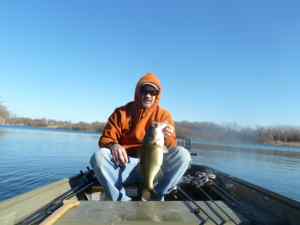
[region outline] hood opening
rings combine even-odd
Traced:
[[[159,104],[161,95],[162,93],[162,88],[161,83],[159,79],[155,74],[151,73],[147,73],[147,74],[142,77],[141,77],[136,86],[134,99],[138,106],[138,107],[142,107],[141,102],[141,97],[142,99],[141,92],[141,88],[146,84],[151,85],[158,89],[159,90],[159,94],[156,97],[154,105],[152,107]]]

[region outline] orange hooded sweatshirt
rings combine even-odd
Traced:
[[[153,121],[162,122],[166,122],[174,127],[175,125],[171,113],[164,109],[160,107],[159,103],[162,91],[162,87],[159,79],[153,73],[148,73],[139,80],[136,86],[135,92],[135,96],[134,101],[130,102],[125,105],[118,108],[112,113],[107,122],[103,131],[102,135],[99,140],[99,146],[108,148],[112,145],[117,143],[121,145],[126,149],[128,153],[135,151],[141,148],[146,132],[149,127]],[[160,89],[159,95],[156,98],[154,104],[150,108],[146,109],[142,107],[141,98],[141,92],[140,90],[144,83],[151,83],[159,87]],[[165,138],[165,144],[169,150],[170,149],[176,147],[176,135],[174,131],[173,135]]]

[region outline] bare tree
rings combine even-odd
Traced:
[[[5,119],[9,118],[10,113],[9,112],[6,106],[1,103],[0,104],[0,118]]]

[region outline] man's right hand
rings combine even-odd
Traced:
[[[124,147],[118,144],[113,144],[110,149],[111,149],[112,156],[114,161],[117,165],[121,165],[122,166],[127,164],[128,162],[128,158],[127,153]]]

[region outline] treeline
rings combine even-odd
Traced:
[[[94,122],[90,123],[84,122],[73,123],[70,121],[62,121],[43,118],[39,119],[34,119],[23,117],[13,117],[11,116],[9,111],[6,106],[0,103],[0,124],[5,125],[25,126],[36,127],[52,128],[59,129],[67,129],[79,131],[92,131],[101,132],[103,129],[105,124],[101,122]]]
[[[240,127],[236,125],[223,125],[207,122],[176,122],[176,133],[179,138],[192,138],[201,140],[225,143],[263,143],[267,144],[286,143],[300,143],[300,128],[288,127],[273,127],[269,128],[263,127],[254,128]],[[73,123],[70,121],[62,121],[43,119],[17,118],[7,118],[5,124],[9,125],[13,125],[37,127],[43,127],[59,129],[67,129],[79,131],[89,131],[102,132],[106,123],[100,122],[94,122],[90,123],[84,122]]]
[[[84,122],[72,123],[71,121],[67,121],[49,120],[44,118],[40,119],[22,118],[10,118],[6,120],[6,124],[8,125],[25,126],[38,127],[42,127],[60,129],[67,129],[79,131],[92,131],[101,132],[103,129],[105,124],[101,122],[94,122],[90,123]]]
[[[176,122],[176,133],[179,138],[193,138],[207,141],[211,141],[225,143],[264,143],[271,144],[292,143],[300,145],[300,127],[261,127],[253,128],[241,127],[236,124],[231,124],[221,125],[209,122],[194,122],[182,121],[180,122]],[[37,127],[44,127],[60,129],[67,129],[81,131],[91,131],[102,132],[106,123],[100,122],[94,122],[90,123],[84,122],[73,123],[70,121],[61,121],[46,119],[45,118],[39,119],[12,117],[6,107],[0,103],[0,124],[13,125]]]
[[[183,138],[190,137],[196,139],[225,143],[257,143],[257,133],[256,129],[249,128],[245,127],[241,127],[236,124],[221,125],[209,122],[193,122],[184,121],[180,122],[176,122],[176,130],[177,136]]]
[[[4,105],[0,103],[0,119],[4,120],[5,119],[9,118],[10,114],[8,110],[5,105]]]
[[[276,143],[280,142],[289,143],[296,143],[296,142],[300,143],[300,128],[290,127],[272,127],[268,128],[261,128],[257,129],[257,131],[258,141],[261,143]]]
[[[176,122],[176,128],[177,136],[182,137],[190,137],[203,140],[210,141],[225,143],[252,143],[275,144],[280,144],[295,145],[300,146],[300,127],[290,127],[286,126],[270,127],[259,127],[253,128],[241,127],[235,124],[227,125],[219,125],[214,123],[202,122]]]

